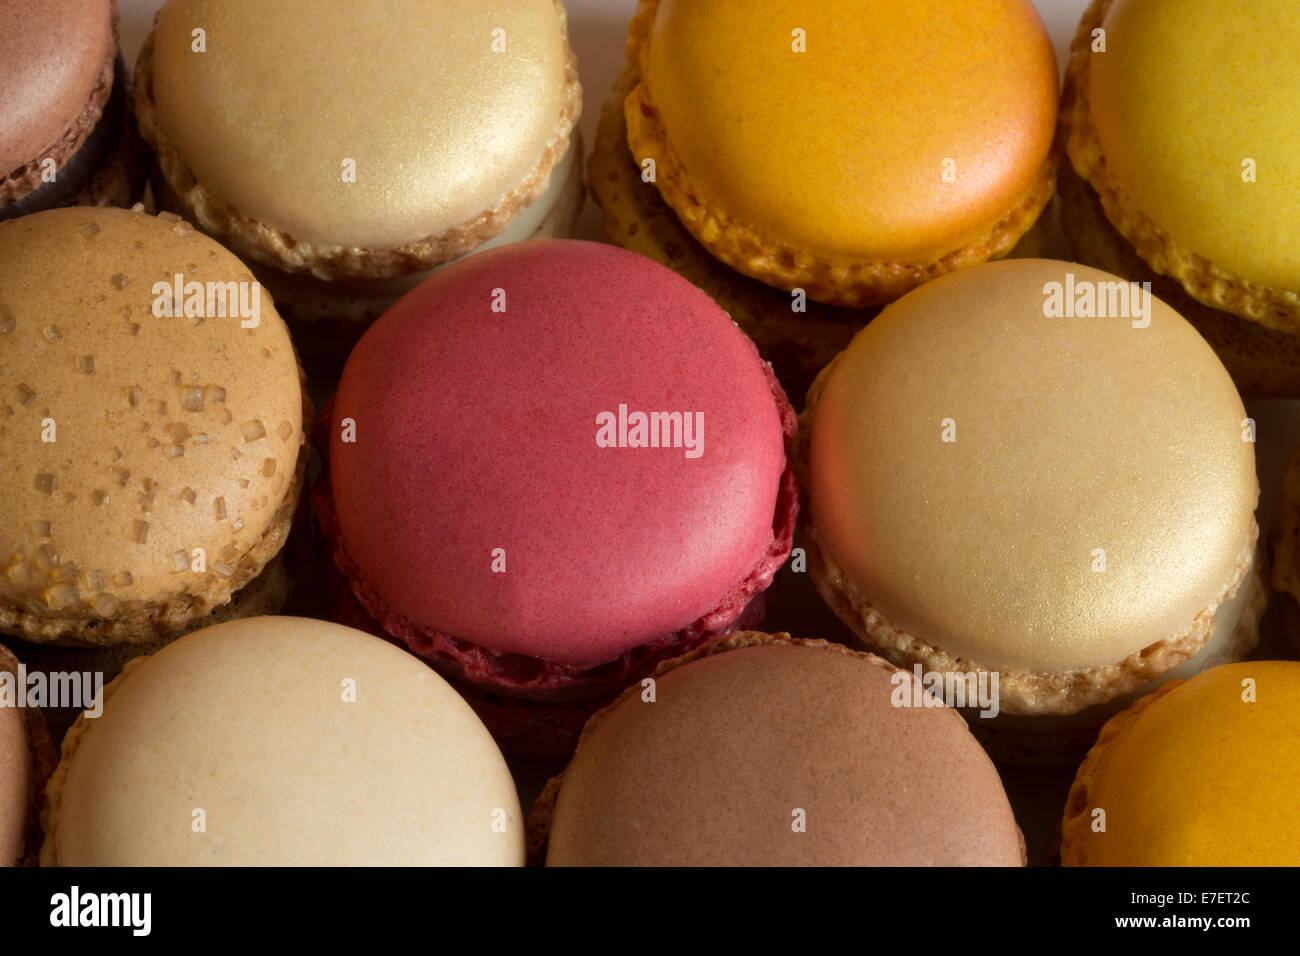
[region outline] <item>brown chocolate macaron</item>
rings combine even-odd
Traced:
[[[737,632],[660,667],[590,719],[568,768],[548,784],[529,819],[531,862],[549,865],[659,866],[684,865],[1024,865],[1024,844],[997,772],[956,711],[925,695],[913,676],[872,655],[823,641],[792,640],[788,635]]]
[[[134,129],[130,81],[118,52],[118,13],[116,0],[11,0],[3,5],[3,27],[0,31],[0,196],[0,221],[63,205],[129,205],[138,198],[144,180],[144,147]]]

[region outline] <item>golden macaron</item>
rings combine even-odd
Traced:
[[[1265,594],[1256,559],[1258,489],[1252,429],[1231,379],[1201,336],[1169,307],[1103,272],[1058,261],[1016,259],[977,267],[930,282],[884,310],[821,375],[810,394],[794,456],[808,501],[801,533],[814,581],[829,605],[862,639],[898,664],[940,673],[998,673],[1001,713],[1036,718],[1032,730],[1054,734],[1075,728],[1041,718],[1081,714],[1097,726],[1111,701],[1144,688],[1179,665],[1239,658],[1254,646]],[[1085,293],[1108,310],[1132,293],[1133,316],[1089,315]]]
[[[429,270],[492,243],[566,231],[583,196],[571,136],[581,105],[581,91],[560,0],[514,0],[486,5],[473,0],[404,0],[386,5],[382,17],[368,6],[340,0],[296,0],[269,5],[245,0],[168,0],[141,51],[137,67],[137,107],[142,133],[158,154],[162,199],[263,270],[277,300],[294,318],[372,318]]]

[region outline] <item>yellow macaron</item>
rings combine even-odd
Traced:
[[[1293,68],[1294,51],[1300,43],[1300,12],[1290,0],[1232,3],[1204,0],[1095,0],[1084,15],[1073,44],[1062,108],[1062,126],[1072,169],[1062,179],[1063,221],[1081,259],[1136,280],[1149,281],[1211,340],[1243,390],[1274,394],[1300,395],[1300,196],[1294,184],[1300,179],[1300,74]]]
[[[1300,773],[1300,662],[1254,661],[1216,667],[1186,681],[1172,681],[1109,721],[1077,773],[1063,817],[1060,861],[1067,866],[1271,866],[1300,864],[1300,813],[1296,812],[1295,789]]]
[[[1052,44],[1028,0],[924,0],[780,0],[757,8],[741,0],[643,0],[629,27],[628,64],[611,95],[588,173],[594,195],[605,210],[609,239],[657,258],[699,283],[776,359],[793,349],[810,353],[800,362],[816,371],[869,316],[863,308],[883,304],[936,275],[1007,254],[1034,224],[1054,189],[1057,76]]]

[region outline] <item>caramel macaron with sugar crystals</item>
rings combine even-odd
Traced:
[[[628,66],[608,105],[589,173],[610,239],[665,262],[702,285],[773,358],[792,347],[808,353],[801,361],[816,372],[865,320],[861,308],[886,303],[932,277],[1009,253],[1040,216],[1054,189],[1057,71],[1049,37],[1029,0],[780,0],[757,9],[742,0],[643,0],[629,27]],[[683,229],[674,235],[650,202],[660,200]],[[807,311],[794,311],[793,289],[807,293]]]
[[[581,108],[581,93],[561,0],[397,0],[379,9],[347,0],[288,0],[270,5],[252,0],[167,0],[137,63],[137,105],[142,133],[158,154],[163,201],[256,265],[287,317],[298,319],[371,320],[436,267],[494,243],[567,233],[582,202],[580,146],[570,137]]]
[[[270,298],[236,257],[182,221],[118,209],[69,207],[0,223],[0,439],[7,452],[0,464],[0,631],[39,643],[148,646],[227,613],[237,598],[244,613],[278,609],[286,599],[285,575],[273,571],[297,507],[309,452],[303,422],[310,419],[295,351]],[[170,315],[177,282],[183,290]]]
[[[118,51],[118,10],[115,0],[8,0],[3,6],[3,29],[0,33],[0,178],[0,221],[63,205],[128,205],[138,197],[145,179],[144,149],[132,123],[130,81]]]
[[[524,856],[524,824],[511,774],[486,729],[452,687],[422,662],[384,640],[323,621],[277,615],[230,622],[185,636],[151,657],[137,658],[104,690],[102,714],[93,719],[83,715],[65,737],[61,762],[47,788],[41,863],[47,866],[349,866],[520,865]]]
[[[1060,862],[1066,866],[1295,866],[1300,860],[1300,817],[1294,796],[1300,773],[1300,662],[1267,660],[1244,662],[1213,668],[1185,682],[1172,681],[1109,721],[1078,771],[1063,815]]]
[[[1178,666],[1238,659],[1255,646],[1265,590],[1258,564],[1253,429],[1226,369],[1196,331],[1167,305],[1115,277],[1084,266],[1044,260],[1011,260],[977,267],[930,282],[884,310],[821,375],[810,393],[794,456],[808,500],[802,536],[814,582],[828,604],[861,639],[899,665],[944,673],[998,672],[1001,715],[1036,718],[1015,728],[1048,748],[1065,742],[1055,735],[1095,731],[1115,699],[1143,689]],[[1002,716],[974,721],[982,729],[999,727]]]
[[[1077,255],[1085,261],[1137,281],[1147,281],[1210,340],[1243,392],[1300,397],[1300,180],[1300,74],[1293,65],[1300,42],[1300,10],[1289,0],[1226,3],[1213,0],[1094,0],[1079,25],[1067,73],[1061,120],[1070,160],[1061,180],[1063,223]]]
[[[955,711],[941,705],[914,706],[921,689],[915,678],[877,657],[835,644],[742,630],[659,666],[652,681],[641,681],[589,720],[567,769],[547,785],[529,818],[530,859],[554,866],[841,865],[874,866],[1018,866],[1024,864],[1024,843],[996,769]]]
[[[26,688],[18,682],[20,663],[4,646],[0,646],[0,867],[35,864],[40,843],[39,812],[40,795],[57,760],[39,707],[25,706]]]

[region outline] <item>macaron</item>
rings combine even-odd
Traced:
[[[690,650],[726,630],[761,619],[763,593],[790,552],[798,498],[786,456],[796,420],[784,392],[749,340],[706,295],[666,268],[628,251],[597,243],[549,239],[499,248],[459,261],[423,283],[371,327],[348,359],[336,394],[321,418],[317,444],[328,460],[313,494],[316,513],[347,587],[377,630],[401,641],[448,674],[491,695],[480,711],[507,750],[567,753],[589,711],[573,705],[608,698],[663,659]]]
[[[1299,75],[1291,66],[1300,36],[1300,15],[1292,2],[1274,0],[1245,4],[1194,0],[1094,0],[1084,15],[1073,43],[1062,106],[1062,130],[1072,167],[1061,178],[1062,220],[1077,257],[1136,281],[1147,281],[1208,338],[1243,391],[1274,396],[1300,396],[1300,196],[1294,186],[1300,176]]]
[[[64,741],[62,759],[47,788],[42,866],[290,866],[517,865],[523,863],[524,829],[513,780],[489,734],[460,697],[433,670],[384,641],[328,622],[283,616],[250,618],[211,627],[187,636],[151,656],[136,659],[105,690],[101,716],[80,718]]]
[[[1176,667],[1238,659],[1256,645],[1265,591],[1258,568],[1254,431],[1228,373],[1200,335],[1172,309],[1138,287],[1087,266],[1029,259],[992,263],[937,279],[886,308],[821,375],[810,393],[795,455],[807,497],[801,536],[813,582],[830,607],[861,639],[898,665],[940,675],[998,675],[999,712],[974,719],[983,732],[1021,718],[1010,739],[1019,747],[1064,747],[1062,734],[1089,737],[1121,696],[1142,690]]]
[[[1033,227],[1054,190],[1057,74],[1053,49],[1043,25],[1029,0],[781,0],[758,11],[742,0],[642,0],[629,28],[628,62],[606,108],[588,171],[594,197],[604,210],[607,238],[666,263],[708,291],[758,343],[791,388],[801,387],[838,351],[878,307],[937,275],[1008,254]]]
[[[32,642],[93,646],[154,644],[228,613],[236,600],[243,614],[277,610],[287,597],[286,575],[275,566],[297,508],[309,453],[304,426],[310,415],[295,351],[269,296],[233,254],[170,214],[158,218],[138,211],[90,207],[52,210],[0,223],[0,438],[7,452],[0,466],[0,630]]]
[[[0,115],[0,221],[63,205],[130,205],[139,195],[144,183],[144,149],[133,125],[130,82],[118,52],[118,12],[116,0],[9,0],[4,6],[4,29],[0,36],[0,101],[6,105]]]
[[[1213,668],[1185,682],[1173,680],[1109,721],[1075,777],[1064,813],[1061,837],[1061,863],[1065,866],[1295,866],[1300,822],[1295,806],[1295,790],[1300,771],[1300,663],[1292,661],[1252,661]]]
[[[530,817],[529,846],[531,858],[551,866],[843,865],[858,866],[1021,866],[1025,846],[996,769],[955,712],[932,700],[924,705],[915,678],[879,658],[823,641],[791,640],[788,635],[739,632],[658,667],[653,677],[633,686],[589,721],[568,767],[546,786]]]
[[[396,0],[382,9],[343,0],[292,0],[269,5],[253,0],[167,0],[138,59],[136,106],[143,135],[156,152],[160,199],[255,265],[283,311],[293,320],[370,321],[434,268],[491,244],[567,233],[584,198],[573,130],[581,105],[581,91],[560,0]]]
[[[18,685],[19,662],[4,646],[0,646],[0,866],[34,865],[40,844],[39,797],[57,760],[39,707],[26,707],[25,689]]]

